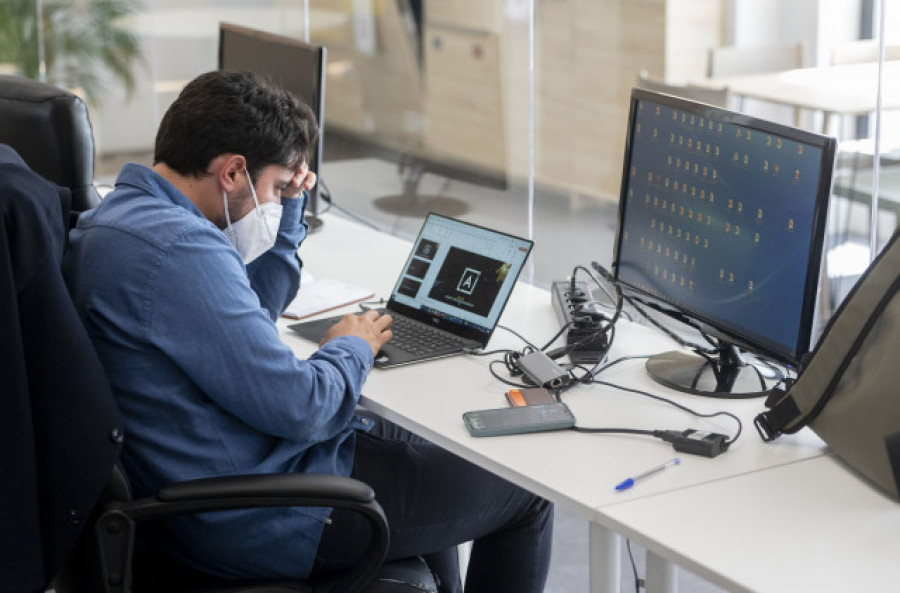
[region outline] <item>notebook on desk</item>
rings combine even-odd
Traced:
[[[426,219],[383,311],[392,316],[394,337],[376,356],[375,366],[384,368],[457,354],[485,347],[494,331],[504,308],[533,245],[532,241],[490,229],[432,213]],[[289,325],[290,329],[302,336],[318,343],[342,315]]]

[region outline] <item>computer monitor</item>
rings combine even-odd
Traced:
[[[318,125],[318,140],[312,151],[309,166],[321,178],[322,149],[324,137],[324,105],[326,50],[323,46],[313,45],[288,37],[227,23],[220,23],[218,64],[220,69],[237,70],[247,70],[266,75],[285,89],[301,97],[313,109]],[[310,196],[306,218],[311,231],[322,225],[317,215],[321,213],[320,183],[309,192]]]
[[[613,266],[614,274],[625,295],[699,329],[712,338],[715,352],[700,356],[677,351],[651,357],[646,364],[649,374],[661,384],[692,393],[735,397],[765,393],[766,384],[756,372],[743,364],[742,350],[788,366],[796,365],[810,347],[836,144],[835,139],[669,95],[634,88],[631,99]]]

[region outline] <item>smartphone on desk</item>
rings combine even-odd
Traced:
[[[546,404],[473,411],[463,413],[463,419],[466,426],[471,435],[476,437],[505,435],[563,429],[574,426],[576,421],[568,407],[564,403],[556,402]]]

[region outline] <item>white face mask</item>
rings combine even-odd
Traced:
[[[239,220],[232,224],[230,217],[227,200],[227,194],[223,191],[223,200],[225,207],[226,223],[225,234],[236,248],[240,254],[245,264],[248,264],[269,250],[275,244],[282,214],[282,205],[272,202],[267,202],[260,205],[253,184],[250,180],[249,174],[245,168],[249,186],[255,203],[255,208]]]

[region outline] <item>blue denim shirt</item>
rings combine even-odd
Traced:
[[[246,267],[230,241],[181,192],[151,169],[130,163],[124,167],[113,190],[97,208],[82,215],[71,233],[65,268],[71,292],[109,376],[127,426],[123,460],[138,497],[152,494],[163,484],[187,479],[238,474],[293,472],[349,475],[353,465],[354,431],[365,426],[354,414],[362,383],[373,362],[372,350],[360,337],[342,337],[331,341],[304,361],[280,340],[274,321],[299,287],[300,265],[296,250],[307,232],[303,214],[306,198],[283,200],[283,216],[276,246]],[[165,548],[193,567],[226,577],[307,577],[330,509],[254,509],[182,517],[166,523]]]

